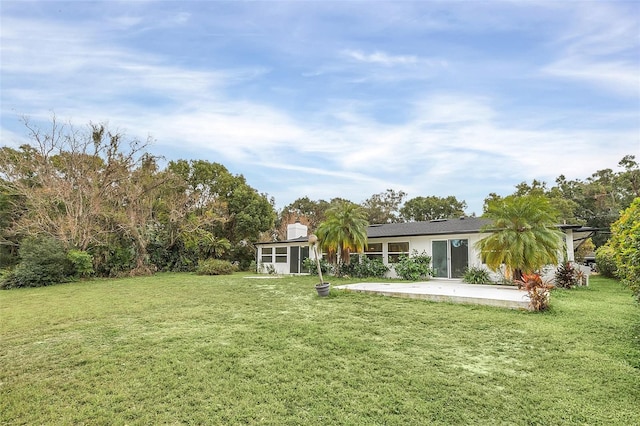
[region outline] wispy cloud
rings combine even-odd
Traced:
[[[143,138],[149,133],[156,141],[151,150],[170,159],[197,158],[221,162],[237,173],[243,173],[258,190],[268,192],[282,205],[302,196],[327,199],[338,196],[358,201],[387,188],[403,189],[411,195],[455,195],[467,201],[479,213],[480,200],[490,192],[510,191],[515,183],[533,178],[551,181],[562,172],[570,178],[584,178],[599,168],[614,166],[622,155],[639,151],[637,104],[628,101],[638,91],[637,18],[613,6],[597,6],[602,15],[571,6],[506,2],[468,3],[395,2],[366,7],[361,3],[299,3],[121,2],[111,15],[95,11],[66,21],[39,13],[3,13],[0,46],[2,57],[2,144],[20,138],[13,121],[23,114],[46,121],[54,110],[60,119],[71,119],[76,125],[103,120],[133,137]],[[605,87],[606,102],[594,106],[584,90],[566,90],[565,81]]]
[[[358,50],[346,50],[342,52],[347,57],[359,62],[371,63],[385,66],[406,65],[413,65],[418,63],[419,61],[418,57],[414,55],[390,55],[381,51],[377,51],[368,54]]]
[[[575,17],[574,23],[562,34],[557,43],[561,50],[560,57],[543,68],[544,73],[555,76],[590,83],[601,89],[612,91],[622,96],[640,97],[640,68],[638,64],[638,53],[640,49],[640,4],[633,2],[626,4],[613,6],[607,3],[590,3],[589,7],[577,8],[571,7]]]

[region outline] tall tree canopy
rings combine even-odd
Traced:
[[[557,227],[557,220],[558,214],[546,197],[532,195],[523,196],[509,196],[503,199],[497,199],[489,202],[484,217],[493,219],[493,223],[482,230],[491,233],[476,244],[486,265],[493,270],[498,270],[503,263],[506,267],[508,275],[512,275],[515,280],[520,279],[523,273],[531,273],[548,264],[558,264],[559,254],[563,244],[563,234]]]
[[[400,207],[407,195],[404,191],[396,191],[392,189],[388,189],[384,192],[373,195],[362,203],[365,212],[369,223],[373,224],[396,223],[401,221],[400,212]]]
[[[231,260],[249,263],[254,257],[249,242],[257,240],[261,232],[272,228],[275,217],[273,201],[249,186],[242,175],[232,175],[223,165],[201,161],[174,161],[164,170],[159,167],[157,159],[146,151],[149,141],[141,142],[109,130],[108,125],[91,123],[86,128],[76,129],[70,124],[61,124],[53,117],[50,127],[43,129],[24,120],[31,142],[17,148],[0,147],[0,241],[3,247],[0,256],[11,255],[5,247],[16,247],[24,237],[46,236],[61,242],[68,249],[80,249],[93,255],[95,269],[98,274],[147,273],[157,269],[183,270],[195,267],[197,261],[209,256],[226,256]]]
[[[559,222],[566,223],[579,224],[603,230],[593,237],[593,241],[598,248],[607,241],[611,224],[619,217],[621,211],[627,208],[635,197],[640,197],[640,168],[633,155],[627,155],[617,164],[621,170],[617,171],[608,168],[597,171],[584,180],[568,180],[563,174],[557,178],[553,187],[548,188],[546,183],[534,179],[531,184],[524,182],[516,185],[516,191],[512,194],[517,196],[530,195],[543,196],[549,199],[552,205],[559,213]],[[488,202],[502,197],[492,192],[485,200],[484,210],[486,211]]]
[[[426,221],[438,219],[457,217],[465,215],[464,211],[467,207],[466,201],[459,201],[453,196],[443,197],[431,196],[423,197],[421,196],[408,200],[400,210],[404,220],[409,221]]]
[[[15,218],[7,230],[8,235],[47,235],[60,241],[68,248],[88,249],[108,246],[115,234],[132,242],[135,247],[134,268],[145,269],[147,261],[147,244],[146,225],[152,214],[152,207],[158,187],[163,183],[157,174],[156,159],[144,151],[149,141],[143,142],[134,139],[125,142],[123,134],[111,132],[105,124],[90,124],[88,128],[79,130],[68,124],[60,124],[54,117],[50,128],[42,129],[25,120],[31,141],[31,145],[22,145],[18,150],[7,147],[0,148],[0,173],[6,188],[3,192],[13,195],[12,200],[24,206],[24,212]]]

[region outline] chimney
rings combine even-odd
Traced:
[[[296,222],[287,226],[287,240],[290,240],[302,237],[306,237],[308,230],[307,226],[300,223],[297,219]]]

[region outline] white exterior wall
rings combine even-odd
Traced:
[[[455,234],[405,237],[381,238],[373,238],[369,239],[369,243],[382,243],[383,249],[382,255],[384,264],[392,269],[385,275],[390,278],[397,278],[397,275],[388,261],[388,243],[401,242],[409,242],[409,256],[414,250],[421,254],[425,252],[428,256],[433,257],[432,248],[432,241],[443,241],[453,239],[464,239],[468,240],[468,249],[469,247],[468,260],[469,266],[481,266],[481,260],[479,251],[474,248],[476,242],[488,234],[468,233],[470,234]]]
[[[396,274],[388,260],[388,243],[409,242],[409,256],[414,250],[421,254],[423,251],[432,258],[432,242],[456,239],[468,239],[468,267],[483,267],[488,270],[487,266],[482,263],[480,252],[474,247],[478,241],[488,235],[487,233],[469,233],[467,234],[455,234],[383,238],[370,238],[368,243],[382,243],[382,256],[384,264],[392,269],[385,275],[390,278],[397,278]],[[276,274],[290,274],[290,247],[295,246],[303,247],[306,243],[298,242],[284,243],[258,245],[257,257],[259,272],[268,273],[268,267],[274,267]],[[565,232],[566,253],[561,253],[560,258],[561,262],[566,256],[570,261],[574,261],[573,248],[573,239],[572,230],[568,229]],[[287,263],[276,263],[276,247],[286,247],[287,253]],[[557,265],[550,265],[542,269],[542,276],[547,279],[553,279]],[[263,248],[272,248],[273,252],[272,256],[273,262],[261,262]],[[498,283],[503,277],[503,272],[497,272],[489,271],[492,279]],[[315,259],[314,249],[310,247],[309,258]],[[322,257],[321,251],[318,256]],[[303,271],[299,273],[307,273]]]
[[[571,229],[566,229],[565,232],[566,254],[567,260],[571,262],[575,261],[574,251],[573,230]],[[564,258],[564,253],[560,258],[561,262]]]
[[[260,245],[258,246],[257,255],[258,273],[269,273],[269,268],[273,267],[276,274],[285,275],[291,274],[290,269],[291,256],[290,253],[290,247],[308,247],[308,244],[303,242],[293,242],[289,243],[269,244]],[[276,248],[286,248],[286,263],[282,263],[276,262]],[[263,252],[265,248],[272,248],[272,262],[262,262]],[[315,259],[315,256],[310,248],[309,255],[310,259]],[[300,274],[305,274],[305,271],[301,271]],[[319,257],[322,257],[321,253]]]

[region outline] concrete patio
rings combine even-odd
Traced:
[[[405,283],[360,283],[335,286],[335,288],[354,292],[358,292],[389,296],[423,299],[431,301],[494,306],[504,308],[530,310],[529,297],[526,291],[510,286],[466,284],[455,280],[433,280],[425,282]]]

